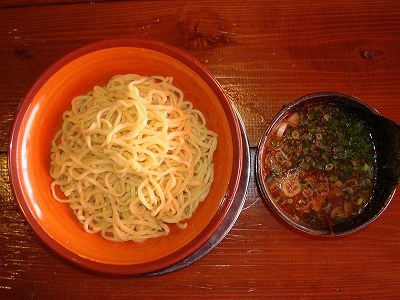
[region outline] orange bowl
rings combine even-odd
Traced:
[[[90,269],[102,272],[117,274],[139,274],[150,273],[170,266],[182,260],[201,247],[214,233],[228,212],[238,187],[242,166],[242,147],[239,123],[229,99],[213,76],[194,59],[184,52],[167,45],[156,42],[135,40],[108,40],[95,43],[76,50],[62,58],[47,70],[35,83],[23,101],[16,116],[11,134],[9,157],[10,179],[16,199],[25,217],[38,236],[49,246],[68,260]],[[192,102],[194,107],[202,111],[207,121],[207,127],[218,134],[218,144],[213,158],[215,175],[210,192],[188,221],[187,229],[180,229],[172,225],[170,235],[148,240],[140,244],[132,242],[111,242],[104,239],[98,234],[87,234],[67,204],[58,203],[52,196],[50,186],[52,179],[49,173],[51,141],[56,133],[61,128],[63,112],[71,108],[71,100],[76,96],[85,94],[96,85],[105,85],[112,76],[129,74],[173,76],[174,84],[184,92],[185,98]]]

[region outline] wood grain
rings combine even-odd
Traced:
[[[0,3],[0,8],[9,8],[26,7],[33,6],[54,5],[67,5],[76,4],[89,3],[91,4],[101,2],[108,2],[119,1],[117,2],[126,1],[130,1],[128,0],[91,0],[37,0],[2,0]]]
[[[317,6],[311,2],[291,4],[284,2],[253,1],[251,5],[244,6],[241,1],[231,1],[229,6],[225,2],[205,1],[199,3],[192,1],[174,2],[154,1],[113,3],[80,3],[66,6],[54,5],[13,8],[0,10],[0,50],[2,77],[0,84],[1,113],[0,150],[6,150],[11,124],[18,105],[34,82],[42,72],[59,58],[75,48],[97,40],[112,38],[138,38],[158,40],[186,50],[208,68],[221,84],[237,107],[245,121],[251,145],[256,145],[265,127],[282,105],[306,94],[321,91],[336,91],[354,95],[369,103],[373,103],[387,117],[400,121],[397,112],[400,108],[400,102],[396,100],[400,92],[400,49],[400,20],[399,15],[400,3],[396,2],[364,1],[360,4],[344,1],[334,2],[326,1]]]
[[[2,213],[0,217],[0,243],[1,247],[0,276],[0,298],[28,299],[34,297],[51,299],[57,297],[62,291],[62,297],[66,299],[77,297],[93,297],[106,291],[111,292],[109,299],[155,296],[160,295],[168,298],[212,295],[213,297],[234,298],[243,297],[247,299],[264,298],[297,298],[300,294],[304,298],[337,297],[369,299],[390,297],[400,293],[400,255],[399,236],[400,204],[397,196],[381,218],[365,230],[347,237],[334,240],[305,237],[283,226],[275,218],[266,207],[259,195],[254,176],[251,177],[247,199],[238,221],[220,245],[204,258],[189,267],[164,275],[151,277],[107,276],[89,272],[70,264],[51,251],[32,232],[19,211],[10,191],[9,183],[4,179],[7,172],[5,155],[0,157],[1,173],[2,177],[0,194]],[[254,151],[252,151],[252,162],[254,163]],[[49,279],[53,284],[49,288]]]
[[[367,228],[353,235],[333,240],[306,237],[283,226],[261,200],[254,177],[254,167],[245,205],[237,222],[228,235],[216,249],[190,267],[165,275],[145,278],[104,276],[86,271],[67,262],[52,251],[35,236],[19,210],[9,185],[6,155],[10,130],[18,106],[33,83],[44,70],[69,51],[93,41],[111,38],[136,38],[157,40],[185,50],[206,66],[222,85],[243,117],[252,149],[253,164],[257,142],[274,114],[285,104],[305,94],[321,91],[335,91],[351,94],[374,106],[384,115],[400,123],[400,2],[374,0],[360,1],[256,1],[246,2],[233,0],[217,1],[102,1],[92,3],[88,1],[42,1],[4,1],[0,5],[0,263],[0,299],[108,298],[112,299],[135,298],[185,298],[190,297],[243,299],[335,299],[339,298],[380,299],[393,299],[400,295],[400,196],[398,192],[380,218]]]

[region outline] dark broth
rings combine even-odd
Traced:
[[[314,227],[330,226],[343,223],[361,213],[371,198],[374,182],[374,146],[370,135],[362,121],[332,105],[319,105],[305,106],[287,117],[277,126],[273,135],[268,139],[263,163],[264,180],[273,200],[297,221],[301,221]]]

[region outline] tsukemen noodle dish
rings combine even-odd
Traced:
[[[96,86],[87,94],[73,98],[71,109],[64,112],[62,126],[52,141],[50,173],[53,179],[51,190],[54,198],[58,201],[69,205],[86,232],[91,233],[98,233],[107,240],[142,242],[150,238],[155,238],[169,234],[171,225],[184,229],[188,224],[184,221],[190,218],[209,192],[214,176],[213,154],[217,146],[217,134],[206,127],[206,119],[202,112],[196,109],[179,88],[173,85],[173,79],[169,77],[155,76],[144,76],[129,74],[114,76],[106,86]]]
[[[263,155],[262,169],[263,179],[272,200],[297,222],[301,222],[312,228],[328,227],[343,224],[360,214],[371,200],[374,185],[375,171],[375,153],[373,141],[367,128],[360,119],[348,112],[328,103],[320,103],[303,106],[292,112],[278,124],[266,142],[265,151]]]

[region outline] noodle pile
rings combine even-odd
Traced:
[[[190,218],[209,191],[214,175],[213,156],[217,143],[217,133],[207,129],[204,115],[198,110],[194,109],[191,102],[185,100],[182,91],[172,85],[172,78],[158,76],[146,77],[128,74],[113,77],[105,87],[96,86],[89,94],[73,98],[71,110],[64,112],[62,128],[55,136],[52,142],[50,174],[55,179],[51,184],[51,190],[54,198],[59,202],[68,203],[87,233],[101,233],[103,238],[113,241],[128,241],[141,242],[147,239],[167,235],[170,231],[168,224],[175,224],[180,228],[185,228],[187,224],[181,222]],[[64,196],[58,196],[61,190]]]

